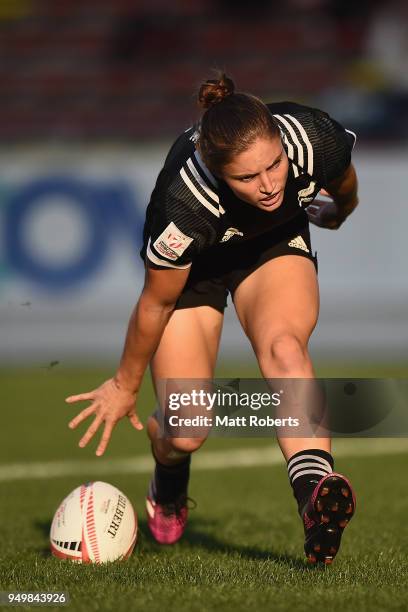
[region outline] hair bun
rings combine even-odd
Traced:
[[[223,73],[221,73],[218,79],[211,79],[202,84],[199,91],[198,98],[199,105],[206,110],[211,106],[220,102],[230,95],[234,93],[235,86],[233,81]]]

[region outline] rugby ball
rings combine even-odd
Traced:
[[[72,491],[60,504],[53,518],[50,533],[50,545],[52,554],[57,557],[83,563],[100,563],[122,559],[128,559],[135,545],[137,533],[137,518],[131,503],[127,497],[119,490],[110,484],[98,481],[81,485]]]

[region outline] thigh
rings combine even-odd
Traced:
[[[211,378],[214,372],[223,322],[223,314],[211,306],[201,306],[194,308],[184,308],[173,312],[163,334],[159,345],[151,361],[151,370],[154,381],[160,378]]]
[[[274,336],[287,333],[294,334],[305,347],[317,322],[319,307],[319,294],[316,270],[312,261],[305,257],[293,255],[286,255],[278,257],[267,262],[257,269],[242,281],[234,293],[234,304],[242,326],[250,340],[255,350]]]
[[[317,278],[313,261],[302,256],[286,255],[270,260],[245,279],[237,288],[234,298],[235,306],[242,324],[252,344],[262,372],[266,378],[279,378],[279,388],[285,391],[285,402],[275,411],[278,418],[290,417],[299,419],[302,424],[301,436],[297,433],[293,438],[287,427],[276,431],[281,448],[286,458],[301,450],[314,447],[330,450],[330,441],[325,437],[314,437],[318,434],[315,423],[321,421],[324,415],[319,393],[313,382],[313,367],[308,354],[307,347],[308,341],[317,321],[319,305],[319,298]],[[289,375],[289,381],[283,381]],[[323,436],[328,434],[324,429]]]
[[[175,310],[172,314],[150,365],[158,404],[155,414],[155,420],[161,423],[166,432],[166,437],[175,438],[184,445],[188,442],[192,451],[196,449],[209,434],[209,427],[180,427],[170,428],[168,423],[164,426],[163,415],[171,416],[168,410],[169,400],[175,394],[185,393],[190,394],[195,389],[211,390],[211,383],[214,373],[223,321],[223,314],[208,305],[198,307]],[[178,409],[176,414],[183,418],[190,418],[196,416],[210,416],[205,405],[196,406],[186,405]],[[157,423],[150,423],[150,430],[153,437],[157,436]]]

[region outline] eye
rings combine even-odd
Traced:
[[[278,167],[279,167],[279,166],[281,162],[281,158],[277,160],[276,160],[269,169],[274,169]]]
[[[242,177],[238,180],[241,182],[248,183],[253,180],[254,177],[252,176],[248,176],[246,177]]]

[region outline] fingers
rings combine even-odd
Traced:
[[[322,223],[319,214],[315,214],[314,212],[310,211],[307,209],[306,211],[310,222],[319,227],[322,227]]]
[[[103,421],[103,418],[99,416],[96,416],[94,420],[87,430],[86,432],[81,439],[78,446],[82,448],[85,447],[92,438],[97,431]]]
[[[102,456],[105,451],[111,437],[113,429],[116,423],[111,421],[106,421],[104,431],[100,442],[97,448],[96,453],[97,456]]]
[[[316,212],[324,208],[326,208],[329,202],[319,199],[314,199],[312,203],[311,203],[307,206],[306,211],[310,210]]]
[[[128,415],[129,420],[134,428],[139,431],[143,429],[143,425],[140,421],[138,417],[135,413],[133,413]]]
[[[94,390],[90,392],[84,393],[67,397],[65,400],[67,403],[71,403],[79,401],[90,400],[94,399]]]
[[[320,228],[325,228],[326,226],[318,219],[320,218],[315,217],[311,217],[310,219],[309,217],[310,222],[316,226]]]
[[[96,408],[96,404],[94,402],[92,405],[87,408],[83,410],[73,419],[69,422],[69,426],[71,429],[75,429],[78,425],[88,417],[95,412]]]
[[[83,393],[67,397],[65,401],[70,404],[75,402],[91,400],[91,404],[76,415],[69,423],[69,428],[74,429],[85,420],[92,415],[95,417],[79,441],[79,446],[84,449],[104,422],[104,427],[102,435],[96,451],[97,456],[103,455],[107,447],[111,437],[113,429],[118,421],[125,416],[129,416],[132,426],[137,430],[142,430],[143,426],[134,410],[135,397],[131,393],[111,385],[111,379],[91,392]]]
[[[306,208],[306,212],[310,221],[314,224],[318,226],[322,226],[320,216],[322,207],[322,203],[316,200]]]

